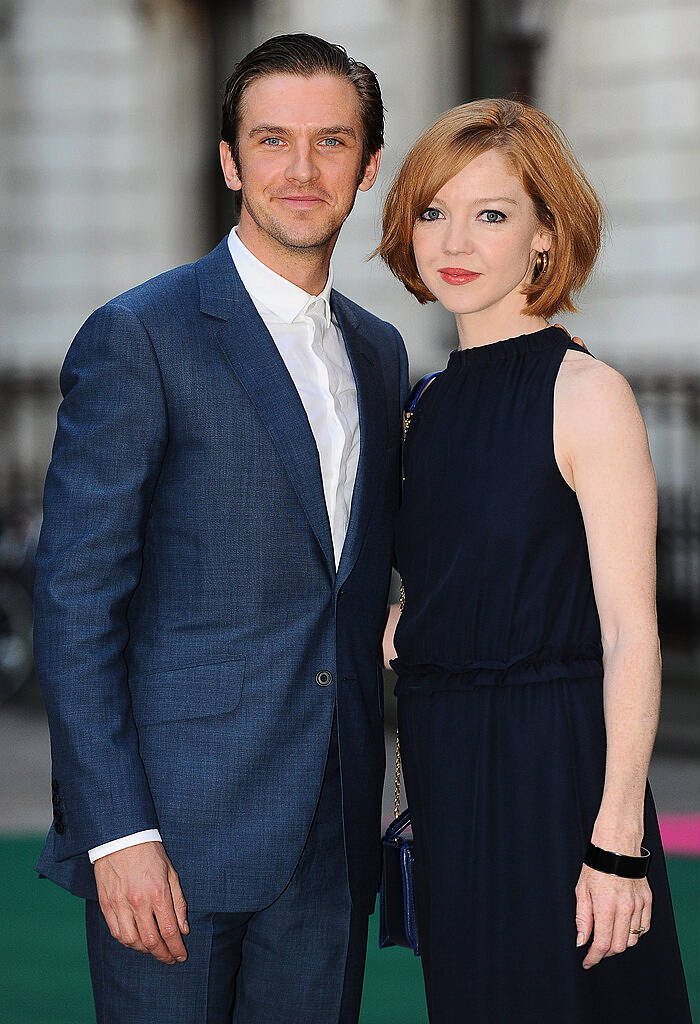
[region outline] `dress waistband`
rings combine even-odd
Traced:
[[[471,689],[477,686],[501,686],[545,682],[563,679],[603,678],[602,648],[599,643],[586,643],[573,648],[550,646],[515,655],[507,660],[480,660],[461,665],[442,663],[405,664],[399,658],[392,660],[391,665],[399,676],[395,689],[396,696],[407,690],[435,691],[458,689]]]

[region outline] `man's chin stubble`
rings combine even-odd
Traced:
[[[315,233],[306,236],[294,234],[285,224],[271,217],[267,222],[257,215],[243,199],[246,210],[259,229],[271,236],[276,242],[286,248],[299,253],[312,253],[329,245],[335,238],[345,218],[337,225],[323,224],[318,226]]]
[[[265,230],[280,244],[286,248],[299,252],[312,252],[320,248],[324,248],[334,239],[338,230],[337,226],[319,225],[315,231],[307,235],[302,232],[297,234],[289,230],[286,225],[275,222],[266,225],[259,225]]]

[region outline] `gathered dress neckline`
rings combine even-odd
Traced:
[[[526,352],[538,352],[562,342],[562,336],[567,337],[562,328],[550,325],[537,331],[472,347],[454,349],[449,353],[448,366],[467,363],[471,365],[501,360],[505,360]]]

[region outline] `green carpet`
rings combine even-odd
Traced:
[[[81,902],[47,881],[39,881],[32,869],[42,844],[35,838],[1,838],[0,843],[0,1004],[3,1024],[94,1024],[85,948]],[[371,924],[361,1024],[428,1024],[419,961],[409,951],[395,948],[377,950],[377,923],[376,914]],[[673,858],[668,864],[679,933],[696,1023],[700,1024],[700,860]]]

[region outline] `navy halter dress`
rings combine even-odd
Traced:
[[[602,795],[605,763],[602,646],[583,521],[577,498],[560,473],[552,447],[554,382],[567,349],[581,350],[561,328],[549,327],[536,333],[451,353],[445,371],[426,389],[416,407],[404,448],[404,498],[397,525],[396,555],[405,590],[405,606],[395,634],[398,708],[403,767],[416,851],[416,907],[430,1024],[690,1024],[690,1014],[653,799],[647,787],[644,845],[652,851],[649,880],[654,899],[651,930],[633,947],[584,972],[581,965],[587,948],[576,949],[575,889]]]

